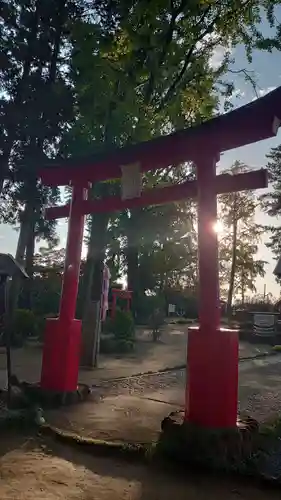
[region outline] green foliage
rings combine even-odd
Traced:
[[[55,245],[50,244],[48,247],[41,247],[38,252],[34,257],[34,272],[32,296],[32,302],[33,310],[37,316],[43,316],[52,313],[56,313],[55,316],[58,314],[61,291],[63,270],[64,268],[65,250],[57,248]]]
[[[8,2],[1,2],[1,31],[0,35],[1,57],[0,82],[1,91],[0,104],[0,148],[1,154],[0,189],[0,221],[24,228],[18,257],[21,261],[26,253],[26,269],[31,278],[33,274],[33,258],[35,242],[37,238],[53,241],[57,240],[56,231],[56,221],[45,221],[43,207],[59,202],[60,197],[59,189],[51,189],[42,185],[38,178],[38,169],[56,155],[62,132],[75,119],[73,93],[73,87],[66,75],[69,71],[69,59],[68,55],[69,33],[67,26],[79,17],[79,2],[68,0],[52,0],[48,1],[34,0],[13,0]],[[32,307],[30,282],[25,282],[26,303]],[[12,309],[16,307],[18,292],[14,279]]]
[[[37,327],[36,318],[32,311],[24,309],[17,309],[14,314],[11,326],[11,330],[12,342],[14,344],[21,344],[26,339],[30,336],[34,336],[37,332]]]
[[[114,319],[108,318],[103,326],[103,333],[108,335],[101,338],[101,352],[118,352],[123,353],[130,352],[134,348],[135,338],[135,329],[134,322],[131,312],[123,311],[117,308]]]
[[[119,309],[116,309],[116,313],[112,323],[113,332],[117,340],[123,340],[134,341],[135,337],[135,331],[134,322],[131,312],[123,311]]]

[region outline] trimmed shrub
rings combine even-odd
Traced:
[[[100,346],[101,352],[106,353],[126,353],[131,351],[134,349],[135,337],[135,330],[134,321],[131,313],[117,309],[114,319],[108,318],[105,322],[103,326],[103,335],[101,338]]]
[[[116,312],[115,317],[112,321],[112,332],[115,336],[116,340],[120,340],[135,341],[135,329],[133,317],[130,312],[124,311],[117,309]]]

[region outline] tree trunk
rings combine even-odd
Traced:
[[[87,258],[85,266],[82,287],[82,295],[83,300],[82,315],[82,345],[80,362],[82,366],[97,366],[100,326],[100,306],[103,278],[103,273],[105,253],[107,238],[107,228],[110,217],[109,213],[93,214],[91,220],[91,227]],[[115,104],[112,100],[108,106],[108,110],[105,118],[104,135],[104,146],[110,147],[114,136],[111,129],[112,125],[111,117],[112,113],[115,108]],[[110,184],[106,183],[101,183],[98,187],[99,194],[102,198],[108,196],[111,190]],[[95,186],[93,186],[93,195],[95,192]]]
[[[237,256],[237,239],[238,221],[236,215],[236,197],[234,198],[233,217],[233,224],[232,245],[232,249],[231,268],[229,288],[228,292],[227,305],[227,314],[229,315],[231,314],[233,297],[234,287],[235,274],[236,270]]]
[[[95,365],[97,361],[97,350],[99,330],[100,302],[102,289],[104,261],[107,235],[107,229],[109,218],[109,213],[97,214],[92,216],[90,239],[88,249],[88,253],[83,276],[81,290],[81,295],[83,303],[82,312],[82,340],[81,365],[91,367]]]
[[[25,268],[29,278],[25,283],[24,290],[24,303],[26,309],[32,310],[32,299],[33,277],[34,254],[35,248],[35,216],[34,207],[30,207],[29,212],[30,213],[29,220],[29,224],[27,238],[26,251]]]
[[[139,214],[139,210],[134,210],[131,212],[131,216],[128,221],[127,236],[127,247],[126,251],[127,271],[127,283],[128,289],[133,292],[132,297],[132,312],[135,316],[137,313],[138,304],[139,288],[139,255],[138,242]]]
[[[22,218],[17,246],[15,257],[16,261],[23,265],[24,265],[24,258],[27,244],[29,225],[29,216],[28,211],[26,207]],[[18,301],[20,293],[21,284],[21,280],[17,275],[13,277],[9,293],[9,311],[10,315],[13,315],[18,306]]]
[[[56,79],[58,58],[60,50],[61,42],[63,27],[65,22],[66,14],[66,0],[57,0],[58,6],[58,10],[55,28],[56,30],[53,50],[50,63],[49,76],[49,84],[52,84]]]
[[[245,281],[244,270],[242,266],[241,273],[241,300],[243,306],[245,302]]]
[[[130,245],[130,243],[129,243],[127,251],[127,277],[128,289],[132,291],[133,291],[134,296],[137,292],[138,290],[138,250],[137,248]]]
[[[0,196],[3,190],[5,179],[5,168],[1,166],[1,163],[0,166]]]

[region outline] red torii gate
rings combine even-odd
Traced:
[[[46,210],[46,217],[50,219],[69,217],[67,248],[59,317],[47,320],[42,366],[41,383],[42,390],[67,392],[76,390],[78,380],[81,322],[75,319],[84,219],[85,214],[118,210],[174,201],[189,197],[198,198],[199,299],[199,329],[189,329],[188,344],[188,384],[186,394],[186,417],[194,423],[208,427],[232,427],[236,426],[238,375],[238,337],[235,331],[220,328],[220,315],[217,236],[213,229],[217,214],[217,194],[242,190],[267,187],[266,171],[262,170],[236,175],[216,175],[216,163],[221,152],[272,137],[277,133],[281,118],[281,87],[269,94],[243,107],[208,121],[199,126],[184,130],[146,142],[111,151],[90,157],[53,162],[41,170],[40,176],[43,183],[52,186],[73,185],[71,204],[60,207],[51,207]],[[122,166],[138,163],[143,172],[190,160],[197,165],[197,181],[187,182],[180,185],[144,191],[140,197],[127,200],[111,197],[104,200],[86,200],[89,183],[122,177]]]
[[[130,311],[130,308],[132,297],[133,292],[129,290],[125,289],[112,288],[111,290],[112,294],[112,298],[111,309],[110,314],[111,318],[115,318],[116,311],[117,299],[118,298],[122,299],[126,301],[126,311]]]

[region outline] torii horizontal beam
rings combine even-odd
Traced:
[[[151,205],[159,205],[188,198],[196,198],[197,194],[197,181],[187,181],[182,184],[159,188],[151,189],[144,191],[140,197],[125,200],[115,197],[109,197],[105,199],[95,200],[85,200],[80,204],[81,215],[86,215],[92,213],[96,213],[121,211],[128,207],[129,209]],[[260,169],[255,171],[233,175],[225,174],[218,175],[216,178],[217,188],[217,194],[222,194],[230,192],[236,192],[244,190],[259,189],[267,187],[267,170]],[[45,219],[50,220],[68,217],[70,212],[70,205],[46,208],[45,212]]]
[[[186,161],[194,161],[202,150],[219,153],[249,144],[275,136],[281,123],[281,86],[266,95],[244,106],[209,120],[202,124],[145,142],[120,148],[114,148],[104,153],[67,159],[63,159],[51,161],[43,167],[40,173],[40,177],[45,185],[54,186],[68,185],[70,181],[75,182],[83,181],[85,184],[110,179],[120,178],[122,174],[121,166],[138,163],[142,171],[154,170],[172,165],[176,165]]]

